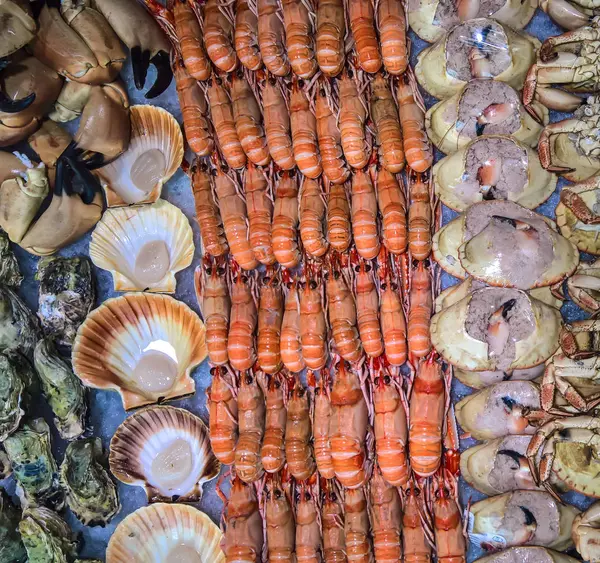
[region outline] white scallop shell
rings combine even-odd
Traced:
[[[90,256],[95,265],[112,273],[115,291],[144,291],[174,293],[176,288],[175,273],[186,268],[191,264],[194,254],[193,231],[185,215],[175,206],[161,199],[151,205],[108,209],[105,213],[92,234],[89,250]],[[145,244],[163,241],[168,251],[170,264],[161,279],[149,285],[138,279],[136,272],[136,261]]]
[[[131,125],[131,136],[128,149],[114,161],[97,170],[106,193],[108,207],[155,202],[160,196],[162,187],[173,175],[181,164],[184,152],[183,136],[179,124],[169,112],[157,106],[140,105],[132,106],[130,111]],[[143,170],[152,174],[155,180],[151,185],[136,185],[131,176],[132,170],[139,173]]]
[[[205,326],[195,312],[185,304],[169,296],[147,293],[131,293],[106,301],[91,313],[79,328],[73,348],[72,360],[74,372],[89,387],[117,390],[121,395],[125,410],[194,393],[196,385],[190,375],[192,369],[206,358]],[[147,370],[140,370],[142,374],[136,374],[136,369],[143,360],[147,368],[156,368],[157,360],[168,369],[163,372],[159,370],[157,379],[148,378]]]
[[[125,419],[114,434],[110,446],[110,468],[113,475],[123,483],[145,487],[149,502],[176,500],[182,502],[198,502],[202,495],[202,484],[216,477],[220,470],[221,465],[212,451],[207,428],[201,419],[184,409],[167,406],[152,406],[144,409]],[[168,459],[173,465],[176,474],[166,483],[156,472],[154,463],[159,456]],[[187,446],[185,452],[191,462],[188,472],[184,470],[185,462],[173,453],[172,448],[181,449],[183,441]]]
[[[214,524],[206,514],[189,505],[157,503],[137,510],[128,516],[118,525],[109,542],[106,553],[107,563],[172,563],[185,560],[196,560],[202,563],[225,563],[225,557],[220,545],[223,535],[219,528]],[[186,554],[190,559],[183,559]]]

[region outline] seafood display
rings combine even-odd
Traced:
[[[0,477],[8,480],[0,490],[0,562],[93,561],[124,562],[355,563],[571,562],[565,551],[600,562],[597,543],[598,456],[600,347],[600,267],[588,257],[600,255],[596,229],[600,201],[598,135],[598,9],[580,0],[544,0],[539,7],[566,30],[557,37],[539,36],[541,12],[525,33],[538,2],[505,0],[99,0],[32,3],[0,0],[0,353]],[[155,83],[144,92],[150,64]]]

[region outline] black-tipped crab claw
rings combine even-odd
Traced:
[[[31,93],[27,96],[21,99],[14,100],[8,97],[4,91],[0,89],[0,112],[9,113],[18,113],[29,107],[34,101],[36,97],[36,93]]]
[[[172,72],[169,59],[170,45],[168,39],[150,13],[140,4],[135,0],[94,0],[94,7],[104,16],[120,39],[131,51],[135,87],[139,90],[143,89],[149,65],[152,64],[156,69],[157,77],[153,85],[147,93],[146,98],[150,99],[156,97],[166,90],[172,79]]]

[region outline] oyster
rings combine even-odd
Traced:
[[[71,347],[78,329],[91,309],[94,303],[95,295],[91,264],[88,258],[80,256],[71,258],[61,257],[49,257],[41,259],[38,263],[36,278],[40,283],[38,316],[45,334],[53,338],[59,346]]]
[[[197,502],[202,497],[202,484],[218,476],[221,466],[211,449],[208,431],[202,420],[186,410],[167,406],[157,406],[144,409],[127,418],[116,431],[111,441],[110,450],[110,469],[115,477],[126,484],[144,486],[150,502],[176,500],[183,502]]]
[[[36,318],[25,304],[17,295],[14,291],[4,286],[0,285],[0,352],[5,353],[15,351],[19,351],[29,358],[33,358],[33,352],[39,336],[39,327]]]
[[[140,207],[108,209],[95,229],[90,244],[90,256],[95,265],[111,272],[115,291],[148,291],[174,293],[176,286],[175,273],[186,268],[191,264],[194,254],[193,231],[185,215],[175,206],[163,200],[159,200],[154,204]]]
[[[527,289],[553,285],[563,280],[575,270],[579,262],[579,253],[575,245],[557,233],[555,224],[550,220],[513,202],[497,200],[480,202],[470,206],[467,211],[443,227],[434,235],[432,252],[435,260],[450,274],[463,279],[468,275],[491,285]]]
[[[17,530],[20,519],[20,511],[11,501],[4,489],[0,489],[0,563],[21,563],[27,561],[27,553]]]
[[[532,298],[523,291],[506,288],[486,287],[475,291],[433,316],[430,327],[432,345],[445,360],[462,369],[470,371],[496,370],[509,371],[537,366],[552,356],[559,346],[559,335],[562,325],[560,311]]]
[[[75,373],[87,386],[103,389],[116,389],[121,395],[125,409],[129,409],[190,394],[195,391],[195,384],[190,375],[192,369],[206,358],[205,327],[199,317],[185,304],[169,296],[138,292],[107,300],[90,314],[79,330],[74,344],[72,359]]]
[[[183,137],[179,124],[169,112],[157,106],[142,105],[131,107],[130,113],[131,123],[131,136],[128,149],[116,160],[97,170],[105,190],[109,207],[140,203],[150,203],[156,201],[160,196],[163,186],[177,170],[181,164],[184,152]]]
[[[64,505],[64,494],[59,484],[58,473],[58,468],[51,451],[50,430],[44,419],[39,418],[25,424],[22,428],[7,438],[4,443],[7,454],[11,462],[12,470],[17,482],[17,492],[23,507],[46,505],[60,511]]]
[[[61,483],[66,492],[66,498],[68,506],[75,515],[84,525],[95,526],[105,526],[119,511],[121,507],[118,497],[116,486],[101,462],[103,455],[101,439],[97,437],[74,441],[66,447],[65,456],[60,468]]]
[[[16,354],[5,355],[0,354],[0,389],[0,442],[2,442],[12,433],[17,429],[24,414],[23,404],[27,390],[32,383],[35,375],[26,359]]]
[[[87,409],[85,398],[85,391],[80,381],[74,374],[71,368],[58,354],[51,340],[46,338],[39,341],[34,351],[34,364],[40,380],[43,393],[55,416],[54,422],[62,438],[69,440],[75,438],[83,433],[85,429],[85,417]]]
[[[76,538],[69,526],[58,514],[44,507],[26,509],[23,513],[23,517],[18,527],[27,552],[29,563],[66,563],[72,560],[77,555],[77,543]]]
[[[23,280],[23,277],[19,269],[18,262],[10,246],[10,243],[7,235],[4,231],[0,229],[0,283],[11,287],[18,288]]]
[[[111,563],[169,563],[177,561],[197,561],[215,563],[225,563],[225,557],[220,545],[223,535],[219,528],[214,524],[206,514],[189,505],[156,503],[139,509],[129,515],[118,525],[109,542],[106,554],[107,560]]]

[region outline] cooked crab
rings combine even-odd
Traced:
[[[65,452],[65,456],[60,469],[61,483],[66,492],[66,498],[69,508],[84,525],[104,527],[119,511],[121,507],[118,497],[116,486],[101,462],[104,458],[101,439],[97,437],[74,441],[69,444]]]
[[[440,266],[450,274],[463,279],[469,275],[490,285],[515,287],[529,289],[557,284],[573,272],[579,263],[579,253],[575,245],[557,233],[554,223],[546,217],[524,208],[513,202],[497,200],[473,204],[465,212],[438,231],[433,238],[433,256]]]
[[[433,169],[434,185],[436,193],[445,205],[456,211],[464,211],[470,204],[485,200],[510,200],[530,209],[534,209],[550,197],[556,188],[557,176],[544,170],[540,163],[537,152],[526,145],[507,135],[486,135],[470,141],[467,145],[436,163]]]
[[[470,505],[468,532],[472,542],[488,550],[523,545],[537,545],[561,550],[565,550],[572,546],[571,533],[571,526],[579,510],[573,506],[557,501],[546,491],[519,490],[488,498]]]
[[[536,147],[542,127],[523,107],[518,93],[506,83],[483,79],[476,79],[470,81],[451,97],[437,103],[426,112],[426,128],[430,139],[439,150],[447,154],[451,154],[468,144],[471,140],[484,134],[498,134],[511,135],[517,140],[529,146]],[[548,109],[538,104],[538,111],[545,116],[544,122],[547,123]]]
[[[572,538],[576,549],[583,558],[591,563],[600,563],[600,502],[596,502],[588,508],[588,510],[578,515],[573,522],[572,531]]]
[[[509,371],[537,366],[549,358],[558,349],[561,316],[558,310],[533,299],[524,292],[514,289],[488,287],[474,291],[463,299],[438,313],[431,320],[431,340],[434,347],[445,360],[462,369],[471,371],[486,370],[496,370]]]
[[[600,311],[600,259],[592,263],[581,262],[574,274],[568,278],[567,285],[570,297],[579,307],[590,314],[594,314]]]
[[[589,496],[600,498],[600,419],[595,416],[580,416],[574,417],[554,419],[541,426],[534,435],[528,447],[527,454],[531,471],[537,483],[542,484],[550,493],[557,495],[550,481],[553,472],[566,488],[577,491]]]
[[[527,561],[538,563],[579,563],[578,559],[548,548],[537,546],[522,546],[520,547],[512,547],[497,553],[488,555],[476,560],[476,563],[522,563]]]
[[[68,525],[58,514],[44,507],[30,508],[25,510],[18,528],[27,552],[29,563],[61,563],[70,561],[76,557],[77,551],[77,538]]]
[[[600,171],[600,97],[589,96],[584,104],[575,110],[573,117],[547,125],[543,130],[540,136],[538,149],[541,163],[544,168],[562,175],[567,179],[574,182],[588,179]]]
[[[37,25],[31,13],[28,0],[5,0],[0,5],[0,59],[10,56],[30,42],[34,37],[37,31]]]
[[[575,244],[581,251],[600,256],[600,176],[595,176],[585,181],[576,184],[564,186],[560,194],[560,202],[556,208],[556,220],[561,233]]]
[[[8,288],[0,285],[0,352],[5,354],[9,352],[20,352],[30,359],[33,358],[33,352],[39,337],[39,327],[36,318],[23,301],[19,298],[15,292]]]
[[[594,0],[540,0],[540,8],[554,20],[559,25],[569,30],[576,30],[589,24],[595,16],[600,15],[597,2]]]
[[[479,18],[460,23],[446,33],[434,44],[419,53],[415,73],[420,85],[431,95],[440,99],[448,98],[460,90],[473,78],[492,79],[509,84],[518,91],[522,88],[530,65],[535,61],[536,51],[541,43],[537,39],[523,32],[519,33],[491,19]]]
[[[59,346],[71,348],[78,329],[94,305],[95,293],[90,260],[86,257],[80,256],[73,257],[49,257],[39,260],[35,278],[39,283],[39,299],[38,316],[45,334],[54,339]]]
[[[27,555],[18,530],[18,526],[21,516],[20,511],[11,501],[4,489],[0,489],[0,563],[24,563],[27,559]]]
[[[432,43],[440,39],[446,31],[463,21],[476,18],[491,18],[514,29],[521,29],[526,26],[531,19],[537,6],[537,0],[462,0],[458,2],[451,0],[409,0],[407,12],[410,27],[416,34],[424,40]]]
[[[34,363],[44,395],[55,416],[54,422],[62,438],[69,440],[81,435],[85,429],[85,417],[87,410],[84,389],[80,381],[75,375],[70,367],[58,354],[51,340],[46,338],[39,341],[34,351]]]
[[[581,105],[582,99],[574,93],[592,93],[600,89],[600,72],[597,67],[600,50],[600,18],[595,18],[589,25],[561,35],[547,38],[540,48],[537,62],[531,66],[523,91],[523,104],[528,108],[534,99],[551,109],[564,112],[572,112]],[[559,85],[565,90],[553,88],[552,85]],[[537,117],[542,120],[543,115]]]
[[[38,418],[24,424],[21,428],[6,439],[3,444],[11,463],[13,474],[17,482],[17,493],[23,507],[46,505],[59,510],[64,506],[64,493],[60,486],[58,476],[58,468],[51,451],[50,428],[43,418]]]

